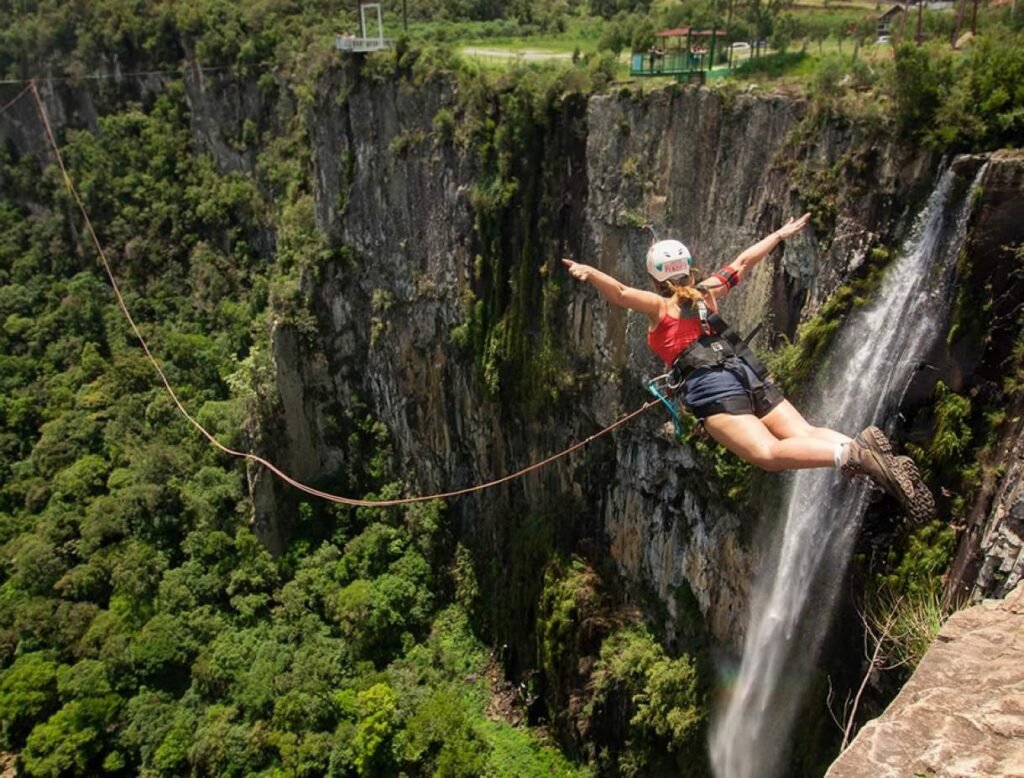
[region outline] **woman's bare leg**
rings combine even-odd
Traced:
[[[846,443],[850,439],[830,429],[811,427],[790,404],[783,402],[761,420],[750,414],[736,416],[717,414],[705,420],[705,428],[714,439],[746,461],[770,471],[834,466],[837,443]],[[889,454],[881,454],[862,444],[855,463],[860,470],[901,503],[913,522],[922,522],[934,516],[934,500],[929,490],[916,474],[912,475]],[[780,439],[777,434],[804,433]],[[844,451],[850,455],[851,446]]]
[[[734,415],[722,413],[708,417],[704,422],[705,428],[711,437],[742,459],[769,471],[826,467],[834,467],[836,442],[811,436],[780,439],[775,436],[762,421],[752,414]]]
[[[851,438],[832,429],[812,426],[788,400],[784,400],[761,419],[764,424],[773,435],[781,440],[796,437],[811,437],[826,441],[833,444],[850,442]]]

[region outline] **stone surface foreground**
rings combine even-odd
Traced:
[[[922,776],[977,778],[1024,776],[1024,583],[1002,600],[988,600],[952,615],[912,676],[882,716],[866,725],[827,773],[827,778],[844,778]]]

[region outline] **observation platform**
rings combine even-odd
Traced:
[[[721,30],[683,27],[659,31],[654,36],[660,43],[648,52],[633,52],[630,63],[630,75],[643,77],[658,76],[675,76],[679,81],[704,83],[708,73],[722,57],[727,32]]]

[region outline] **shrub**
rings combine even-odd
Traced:
[[[937,50],[903,43],[895,50],[895,66],[890,87],[895,106],[895,116],[898,132],[912,134],[922,131],[932,120],[940,105],[942,87],[950,78],[951,61],[948,55]]]
[[[796,69],[809,56],[804,52],[780,52],[747,60],[734,70],[734,77],[747,78],[761,77],[768,78],[778,78]]]
[[[590,719],[589,726],[595,726],[598,718],[623,719],[627,722],[626,748],[616,759],[617,765],[607,765],[615,773],[639,768],[642,772],[664,759],[666,748],[687,764],[687,774],[701,775],[704,752],[703,734],[707,711],[694,661],[687,654],[671,659],[645,626],[635,625],[619,629],[603,642],[590,684],[592,695],[583,712]]]

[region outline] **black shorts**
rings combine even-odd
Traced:
[[[714,396],[707,401],[696,405],[686,404],[687,410],[701,421],[711,416],[722,413],[734,415],[752,414],[761,419],[781,403],[784,399],[782,392],[770,381],[766,380],[749,390],[741,378],[730,371],[719,368],[719,376],[735,380],[735,385],[725,386]],[[729,385],[734,382],[729,380]]]

